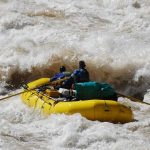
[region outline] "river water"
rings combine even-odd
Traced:
[[[150,103],[150,59],[149,55],[150,49],[150,0],[84,0],[80,1],[62,0],[0,0],[0,88],[1,98],[11,92],[11,94],[19,92],[22,84],[43,77],[50,77],[57,72],[60,65],[65,65],[69,71],[73,71],[78,65],[78,60],[84,60],[90,73],[91,80],[108,82],[114,86],[116,90],[127,95],[131,95]],[[16,96],[2,101],[0,101],[0,148],[3,150],[51,150],[55,149],[70,150],[92,149],[99,150],[121,150],[129,149],[136,150],[150,150],[150,119],[149,115],[150,111],[150,106],[131,101],[125,98],[119,98],[118,101],[131,107],[136,121],[124,124],[114,124],[106,122],[90,121],[77,114],[71,116],[61,115],[53,115],[45,117],[38,111],[36,111],[22,103],[20,96]]]

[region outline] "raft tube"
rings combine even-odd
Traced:
[[[133,121],[133,114],[131,108],[128,107],[123,105],[116,101],[110,100],[105,100],[95,99],[89,100],[69,101],[55,101],[55,98],[50,97],[44,93],[38,93],[34,88],[34,90],[28,90],[24,93],[21,96],[22,99],[24,103],[25,103],[29,106],[34,108],[41,109],[43,113],[47,115],[54,114],[59,114],[63,113],[69,115],[77,113],[79,113],[84,117],[90,120],[95,120],[111,122],[116,123],[125,123]],[[31,82],[28,84],[30,88],[31,89],[33,88],[31,87],[38,87],[37,83],[38,84],[42,84],[41,83],[46,81],[46,79],[45,78],[41,78],[41,79]]]

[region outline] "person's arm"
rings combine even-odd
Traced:
[[[71,75],[72,79],[73,78],[78,75],[79,71],[80,70],[75,70]]]
[[[58,73],[54,75],[50,80],[50,82],[57,80],[58,76]]]

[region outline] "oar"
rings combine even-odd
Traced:
[[[49,85],[54,86],[60,85],[61,83],[70,78],[71,77],[64,77],[66,78],[59,79],[55,81],[50,82]]]
[[[28,88],[27,84],[26,87],[23,88],[26,89],[26,90],[18,93],[7,96],[0,99],[0,101],[3,100],[8,99],[8,98],[16,96],[24,93],[27,92],[40,88],[40,87],[33,88],[28,90],[27,88]],[[68,79],[68,77],[65,77],[65,78],[54,81],[49,83],[50,84],[44,84],[46,85],[57,86],[55,85],[62,84],[60,83]],[[44,86],[43,84],[42,86]]]
[[[0,99],[0,101],[3,100],[16,96],[30,91],[37,89],[38,88],[34,88],[34,89],[27,90],[17,93],[4,97]]]
[[[150,105],[150,103],[144,102],[142,100],[129,96],[125,95],[121,93],[118,93],[117,91],[118,96],[125,97],[131,100],[132,101],[141,103],[145,104]]]

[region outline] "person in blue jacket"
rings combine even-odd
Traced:
[[[62,79],[66,77],[70,78],[69,77],[71,76],[71,73],[66,71],[66,67],[65,66],[61,66],[59,70],[60,70],[60,72],[55,74],[52,78],[51,77],[49,81],[52,82],[57,80]],[[38,88],[37,90],[38,92],[43,91],[47,88],[49,88],[49,85],[45,84],[45,85]],[[54,88],[58,89],[62,86],[60,85],[55,85],[56,87]]]
[[[79,60],[79,69],[74,70],[73,73],[72,73],[70,78],[65,81],[64,82],[61,87],[69,89],[73,87],[71,86],[75,83],[86,82],[90,81],[89,73],[86,69],[86,67],[85,69],[86,65],[85,62],[81,60],[80,62]]]
[[[74,80],[75,83],[83,82],[87,82],[90,81],[89,74],[89,73],[85,67],[86,67],[86,66],[85,62],[81,60],[80,62],[79,60],[79,69],[76,69],[71,75],[71,76]]]
[[[66,67],[65,66],[61,66],[60,68],[60,72],[55,74],[50,80],[50,82],[56,81],[57,80],[62,79],[66,77],[68,77],[72,74],[71,73],[66,71]]]

